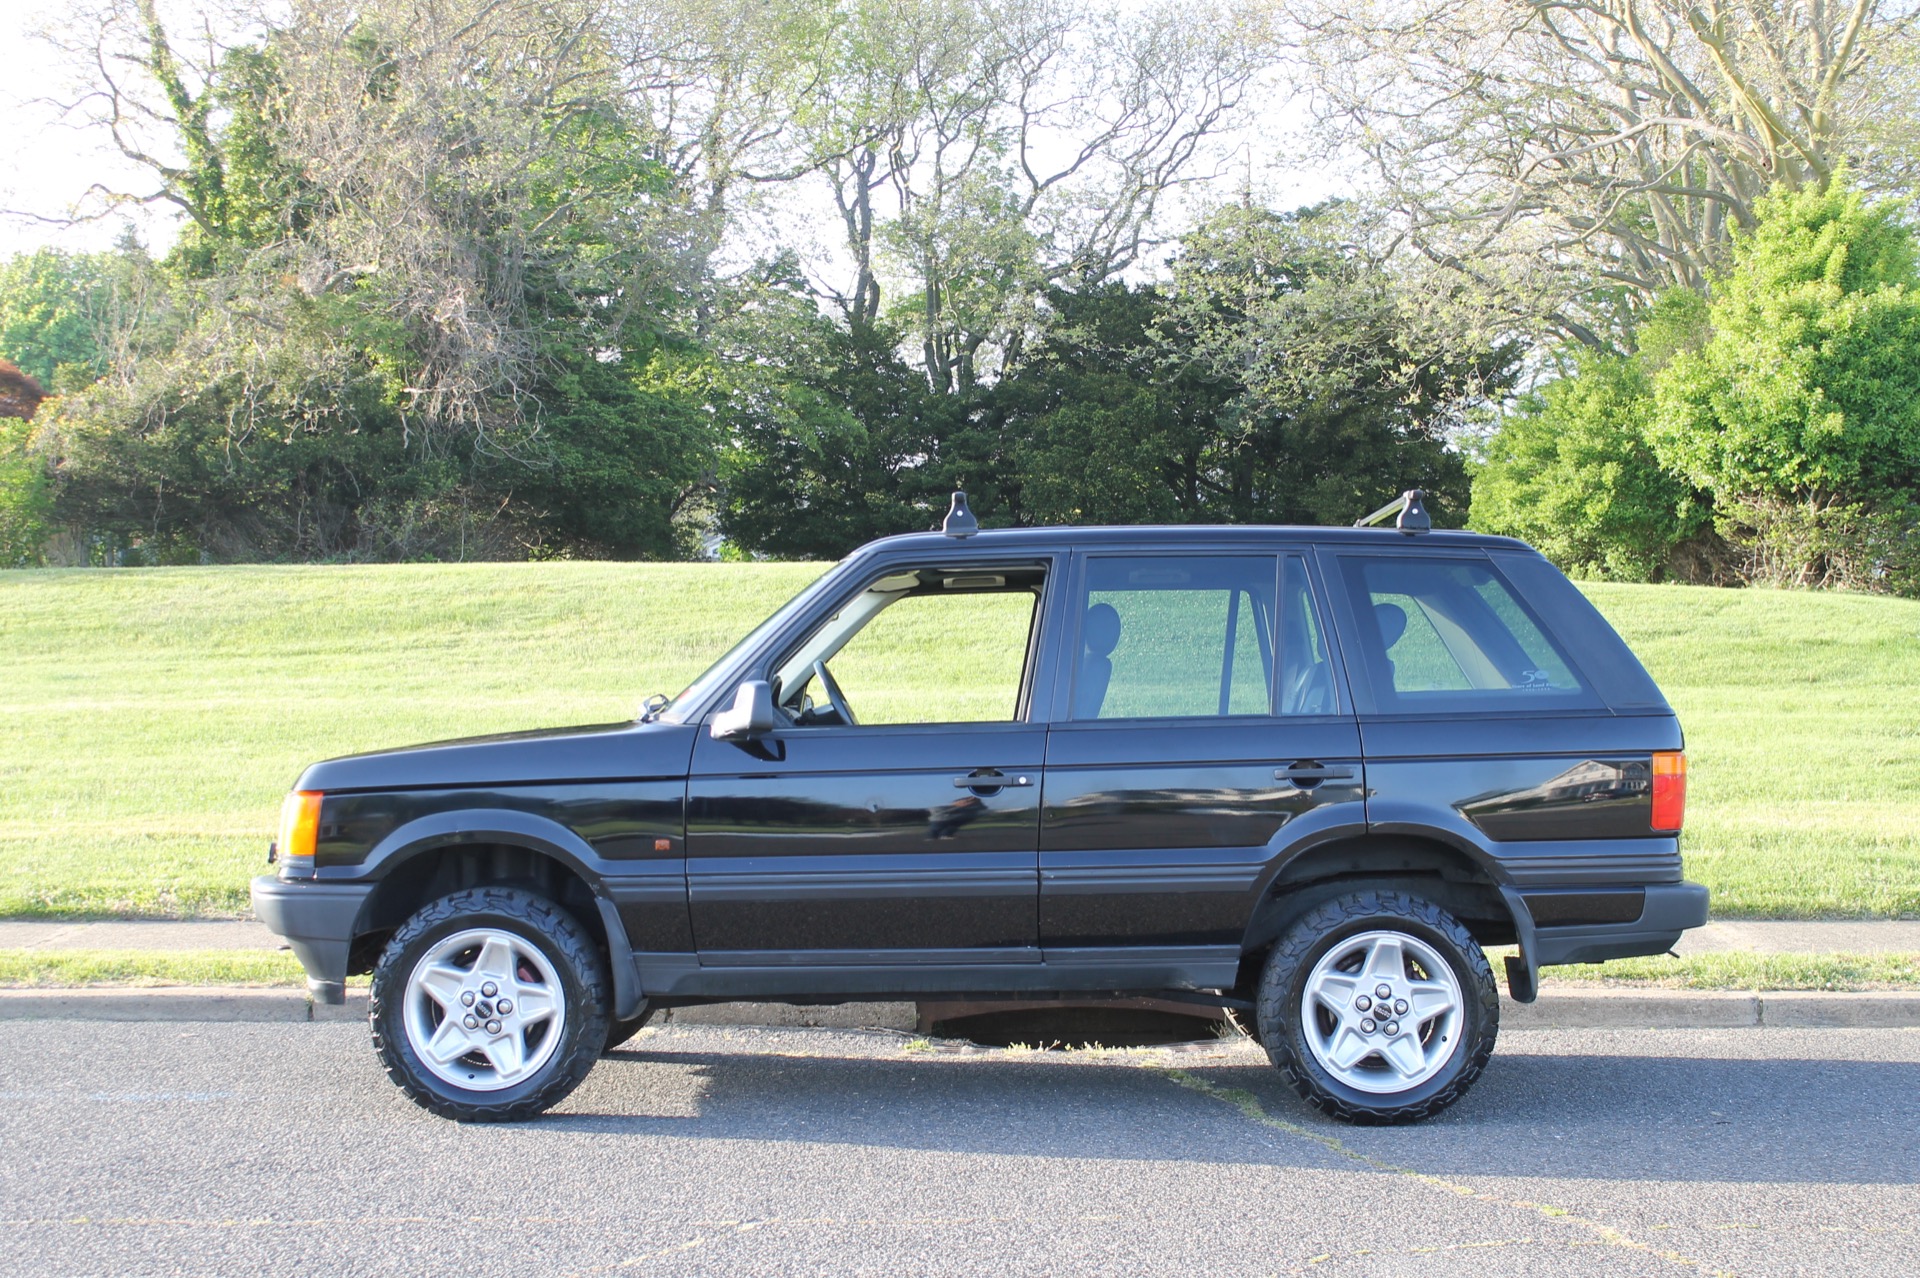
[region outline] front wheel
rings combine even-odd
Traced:
[[[625,1044],[643,1029],[652,1019],[653,1009],[644,1007],[637,1015],[625,1020],[609,1020],[606,1040],[602,1050],[603,1054],[611,1053]]]
[[[1333,1117],[1360,1124],[1402,1123],[1430,1117],[1462,1097],[1483,1070],[1498,1036],[1498,989],[1485,956],[1463,925],[1433,903],[1404,893],[1366,890],[1321,903],[1293,923],[1274,946],[1263,973],[1256,1007],[1263,1041],[1274,1064],[1305,1099]]]
[[[453,893],[421,909],[391,938],[373,974],[370,1013],[375,1045],[390,1077],[415,1102],[437,1114],[465,1121],[520,1121],[540,1113],[571,1093],[592,1067],[607,1041],[610,994],[605,961],[583,927],[557,903],[518,888],[480,888]]]

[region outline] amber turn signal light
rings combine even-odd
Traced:
[[[1655,752],[1652,757],[1652,798],[1651,829],[1657,832],[1676,833],[1681,830],[1684,820],[1687,778],[1686,756],[1683,752]]]
[[[310,865],[315,853],[323,796],[321,792],[295,791],[286,795],[281,812],[277,846],[281,864]]]

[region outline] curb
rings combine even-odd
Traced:
[[[1797,1028],[1920,1028],[1920,993],[1899,991],[1845,992],[1810,991],[1730,992],[1607,988],[1592,990],[1546,990],[1538,1003],[1524,1005],[1502,1000],[1502,1029]],[[315,1004],[304,991],[291,988],[226,987],[0,989],[0,1021],[29,1020],[268,1023],[364,1021],[368,1012],[365,991],[350,991],[345,1005]],[[815,1006],[755,1003],[722,1004],[667,1010],[654,1024],[754,1027],[809,1027],[914,1031],[918,1008],[912,1001]]]
[[[1620,1028],[1903,1028],[1920,1026],[1920,994],[1901,991],[1834,992],[1830,991],[1707,991],[1623,989],[1559,990],[1547,988],[1537,1003],[1524,1005],[1502,1000],[1502,1030]]]

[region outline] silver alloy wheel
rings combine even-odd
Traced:
[[[407,980],[403,1021],[410,1046],[428,1071],[451,1085],[471,1091],[499,1091],[537,1074],[558,1049],[565,1021],[565,998],[559,975],[549,958],[528,939],[502,929],[475,927],[441,939],[417,962]]]
[[[1376,1094],[1402,1093],[1433,1078],[1460,1049],[1464,998],[1458,977],[1436,949],[1411,934],[1380,929],[1342,938],[1317,962],[1305,982],[1301,1010],[1304,1039],[1318,1063],[1339,1082],[1360,1091]]]

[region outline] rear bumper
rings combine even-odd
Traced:
[[[263,924],[286,940],[308,975],[308,989],[317,1002],[335,1004],[343,1002],[350,948],[361,911],[375,885],[368,883],[335,883],[308,881],[283,881],[271,875],[253,878],[251,892],[254,911]]]
[[[1638,919],[1631,922],[1534,927],[1531,959],[1536,967],[1578,963],[1601,962],[1612,959],[1663,954],[1670,951],[1685,930],[1704,925],[1708,918],[1709,890],[1700,884],[1685,883],[1646,885],[1644,906]]]

